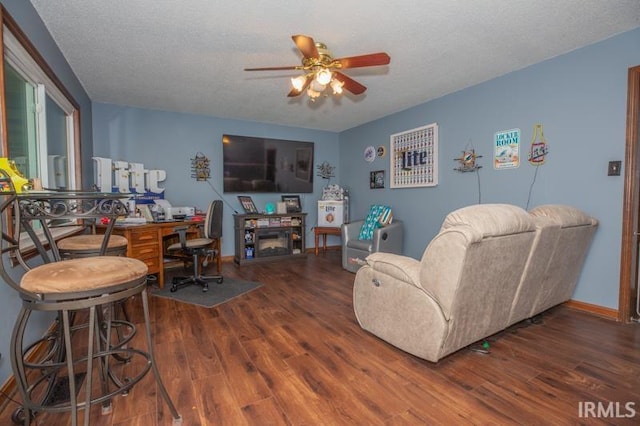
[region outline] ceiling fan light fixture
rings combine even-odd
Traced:
[[[342,82],[334,78],[331,82],[330,84],[332,89],[333,89],[333,94],[340,95],[338,94],[342,94],[344,82]]]
[[[295,97],[301,95],[305,90],[312,101],[320,97],[330,85],[334,95],[339,95],[346,91],[354,95],[360,95],[366,91],[366,87],[342,72],[346,69],[388,65],[390,61],[389,55],[384,52],[373,53],[334,59],[331,53],[323,43],[315,42],[312,37],[300,34],[291,36],[302,56],[302,65],[253,68],[245,68],[245,71],[277,71],[292,70],[303,71],[303,75],[291,78],[292,88],[287,97]],[[324,94],[325,98],[329,96],[328,92]]]
[[[313,91],[320,93],[324,91],[326,87],[326,84],[323,84],[318,81],[318,79],[314,79],[311,83],[310,87],[311,87]]]
[[[327,69],[326,68],[322,68],[321,70],[316,73],[315,80],[316,81],[320,84],[325,86],[330,83],[333,77],[333,73]]]
[[[306,82],[306,76],[304,75],[300,75],[300,76],[292,78],[291,77],[291,82],[292,86],[296,91],[301,92]]]
[[[313,84],[309,86],[307,90],[307,94],[311,100],[313,100],[317,99],[320,95],[321,94],[320,92],[313,89]]]

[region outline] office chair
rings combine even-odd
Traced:
[[[201,275],[201,267],[207,264],[201,266],[200,261],[200,256],[220,256],[220,242],[222,235],[222,222],[223,204],[221,200],[213,200],[209,206],[205,220],[203,232],[203,237],[187,240],[186,235],[188,227],[178,227],[174,229],[179,234],[180,242],[168,246],[167,251],[172,252],[179,252],[184,255],[191,257],[193,262],[193,275],[185,277],[173,277],[170,292],[175,292],[178,288],[186,285],[195,284],[201,285],[203,293],[208,291],[208,281],[215,281],[220,285],[223,281],[223,277],[218,270],[218,275],[208,276]]]

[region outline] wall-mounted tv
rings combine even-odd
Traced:
[[[258,193],[272,192],[283,193],[313,193],[314,142],[275,139],[232,135],[223,135],[222,139],[223,147],[223,156],[224,192],[243,193],[247,192]]]

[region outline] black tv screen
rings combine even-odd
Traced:
[[[313,193],[313,171],[314,143],[310,142],[231,135],[223,135],[223,156],[224,192],[243,193],[247,192],[260,193],[270,192],[289,193]]]

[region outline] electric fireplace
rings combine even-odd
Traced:
[[[256,257],[262,257],[286,255],[290,253],[290,238],[289,231],[285,230],[271,230],[269,231],[262,231],[257,233],[256,250]]]

